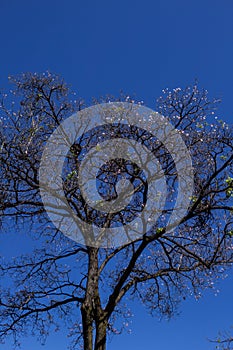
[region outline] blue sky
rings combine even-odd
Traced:
[[[156,98],[164,87],[183,87],[193,82],[196,77],[201,86],[209,90],[211,96],[222,97],[223,102],[219,111],[221,118],[229,122],[233,120],[232,96],[233,92],[233,0],[227,0],[120,0],[116,1],[108,0],[72,0],[60,1],[0,0],[0,24],[1,40],[0,63],[0,87],[6,87],[8,75],[27,71],[40,72],[47,70],[61,74],[67,83],[85,99],[106,94],[118,94],[121,89],[130,94],[134,94],[149,107],[154,108]],[[216,297],[208,291],[199,302],[188,300],[180,306],[181,315],[168,322],[152,319],[140,305],[134,305],[133,331],[131,335],[122,335],[113,339],[109,346],[111,350],[131,348],[137,350],[145,348],[168,350],[172,349],[209,350],[215,347],[206,340],[233,323],[233,273],[230,277],[220,284],[220,294]],[[22,344],[22,350],[56,349],[61,350],[66,349],[67,344],[64,334],[62,332],[51,336],[43,348],[32,337]],[[11,346],[7,344],[2,349],[11,350]]]

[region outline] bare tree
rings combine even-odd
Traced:
[[[150,229],[139,238],[117,247],[104,248],[78,244],[64,236],[49,220],[40,196],[39,173],[40,160],[47,140],[54,130],[72,113],[83,109],[83,100],[71,100],[69,87],[58,77],[48,73],[43,75],[26,74],[12,79],[14,89],[11,96],[2,95],[0,120],[1,176],[0,208],[2,229],[11,223],[20,230],[30,227],[31,234],[38,242],[38,248],[30,255],[22,255],[7,262],[2,260],[0,269],[3,281],[0,304],[0,334],[2,341],[12,334],[16,346],[20,335],[37,334],[43,341],[49,333],[50,328],[59,324],[59,317],[65,322],[72,338],[71,346],[92,350],[105,350],[107,334],[117,333],[115,324],[117,317],[129,319],[130,315],[127,305],[127,298],[137,298],[153,313],[170,317],[175,313],[178,303],[191,294],[200,296],[202,290],[212,286],[217,277],[222,276],[233,260],[232,228],[233,158],[232,128],[222,121],[213,117],[218,100],[209,101],[206,90],[199,90],[197,84],[185,89],[163,90],[163,96],[158,99],[156,108],[162,115],[166,116],[182,136],[191,155],[194,169],[194,189],[186,215],[174,230],[166,231],[166,223],[177,195],[178,177],[176,166],[166,148],[148,131],[138,129],[133,126],[112,125],[112,138],[120,136],[142,143],[153,153],[160,163],[167,182],[167,202],[161,216]],[[66,199],[72,209],[83,221],[91,222],[100,227],[122,226],[141,212],[146,200],[148,187],[144,174],[137,165],[118,158],[102,167],[97,175],[98,187],[103,199],[108,202],[117,197],[117,183],[122,173],[134,188],[134,199],[122,212],[109,215],[92,208],[86,203],[78,187],[77,174],[85,153],[97,145],[98,136],[111,132],[103,126],[85,134],[72,145],[64,166],[63,183]],[[119,101],[129,101],[128,97],[121,96]],[[122,322],[123,329],[127,322]]]
[[[211,341],[212,342],[216,344],[215,348],[220,350],[232,350],[233,348],[233,338],[230,333],[231,332],[223,332],[225,333],[220,333],[218,339]]]

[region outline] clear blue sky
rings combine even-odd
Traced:
[[[0,31],[1,35],[0,52],[0,87],[6,86],[8,75],[28,71],[40,71],[48,70],[61,74],[70,85],[85,99],[106,94],[117,94],[122,89],[128,93],[134,93],[149,107],[153,108],[155,99],[163,88],[185,86],[197,78],[202,86],[209,90],[211,96],[222,97],[223,102],[220,112],[222,118],[229,122],[233,121],[233,0],[117,0],[81,0],[42,0],[38,1],[24,0],[0,0]],[[210,350],[214,348],[213,344],[208,343],[207,338],[212,338],[222,329],[226,329],[233,321],[233,272],[229,278],[220,285],[221,292],[217,298],[208,291],[199,302],[190,299],[180,306],[181,315],[169,322],[161,322],[148,316],[139,304],[133,306],[134,317],[132,326],[133,334],[113,338],[108,350],[129,349],[139,350],[143,349],[177,350]],[[55,349],[62,350],[67,348],[65,336],[61,332],[50,337],[46,345],[42,347],[31,337],[21,345],[23,350]],[[0,349],[11,350],[11,346],[7,344]]]

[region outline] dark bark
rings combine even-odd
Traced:
[[[85,299],[81,307],[83,328],[83,332],[84,350],[106,350],[106,339],[107,321],[106,314],[103,310],[101,306],[98,284],[98,249],[89,247],[89,259],[88,278]],[[93,338],[94,324],[95,326],[95,341],[94,343]]]
[[[94,350],[106,350],[106,338],[107,322],[105,321],[99,321],[101,322],[97,322],[96,327],[96,332],[95,343]]]
[[[82,307],[81,309],[82,315],[83,333],[84,350],[93,350],[93,322],[90,310],[88,311],[86,308]]]

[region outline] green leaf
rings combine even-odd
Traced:
[[[77,175],[77,171],[75,170],[73,171],[67,175],[67,176],[66,180],[70,180],[71,179],[76,175]]]
[[[157,232],[158,234],[163,232],[164,228],[160,227],[162,228],[157,228],[156,230],[156,234]]]
[[[191,200],[194,204],[197,200],[197,196],[191,196],[190,198],[189,196],[190,202]]]

